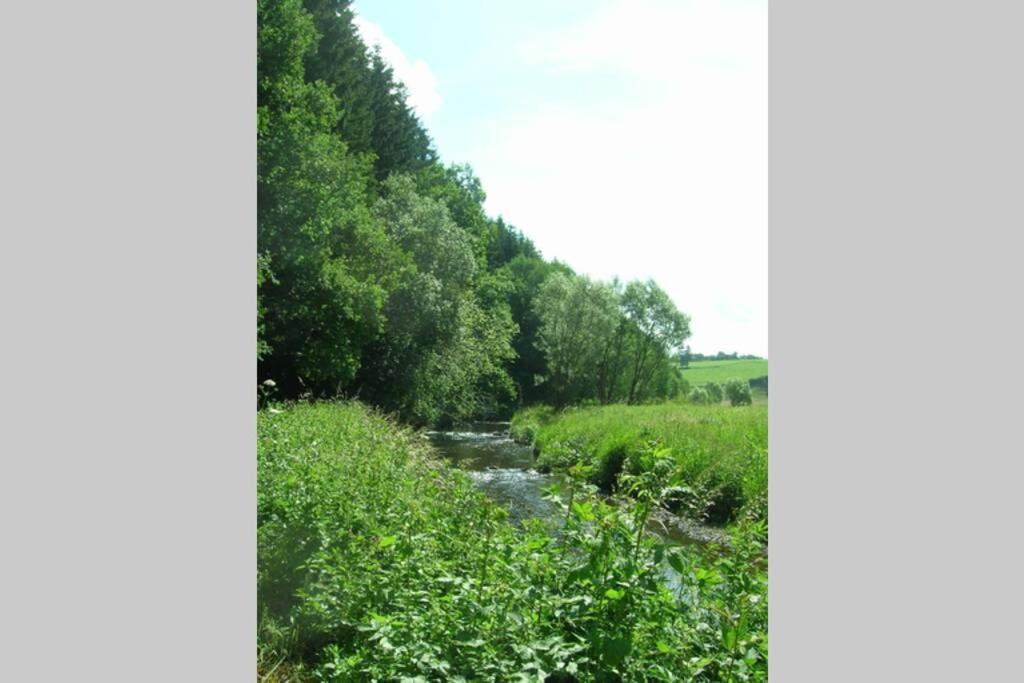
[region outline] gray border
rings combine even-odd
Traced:
[[[831,3],[772,0],[770,13],[769,150],[770,355],[772,363],[770,434],[770,673],[774,681],[992,681],[1019,678],[1020,564],[1016,550],[1019,488],[1020,326],[1020,261],[1022,124],[1021,47],[1022,6],[1012,3],[861,2]]]
[[[0,202],[0,289],[3,299],[3,425],[0,512],[3,528],[0,603],[4,681],[230,681],[255,679],[255,426],[254,409],[255,99],[255,4],[188,2],[149,4],[124,1],[97,3],[6,3],[0,15],[0,63],[3,98],[0,150],[3,196]]]

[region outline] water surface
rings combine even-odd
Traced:
[[[560,514],[558,506],[544,498],[544,489],[562,480],[561,475],[540,473],[535,469],[532,449],[511,439],[508,422],[478,422],[449,431],[432,431],[427,434],[434,446],[451,463],[467,472],[477,486],[490,498],[507,509],[511,520],[518,523],[527,518],[550,519]],[[703,543],[711,541],[721,542],[724,536],[721,530],[680,518],[666,512],[651,520],[647,529],[664,540],[680,544]]]

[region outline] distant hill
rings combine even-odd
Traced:
[[[683,368],[683,377],[693,386],[697,386],[709,381],[722,382],[732,378],[744,380],[749,380],[767,377],[768,373],[768,360],[706,360],[704,361],[692,361],[687,368]]]

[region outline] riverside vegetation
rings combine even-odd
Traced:
[[[405,680],[574,681],[764,681],[767,676],[767,585],[763,562],[764,523],[737,524],[729,552],[715,554],[664,545],[643,532],[648,517],[679,484],[673,459],[657,447],[636,454],[642,473],[621,479],[637,503],[610,506],[586,484],[583,468],[575,467],[560,498],[563,516],[552,525],[534,519],[517,528],[459,472],[443,466],[414,434],[357,403],[309,403],[262,411],[258,415],[259,669],[262,680],[378,681]],[[672,584],[664,579],[664,565],[670,566],[678,579]]]
[[[512,420],[511,431],[514,438],[535,444],[538,466],[544,469],[565,469],[578,464],[586,465],[591,482],[608,491],[615,488],[622,472],[630,475],[646,471],[644,455],[652,446],[662,448],[684,484],[671,505],[688,515],[720,523],[748,517],[759,520],[767,519],[767,406],[700,405],[676,402],[639,406],[622,405],[581,407],[559,413],[544,405],[518,411]]]
[[[641,681],[760,681],[767,676],[766,531],[766,407],[747,404],[749,385],[689,380],[691,320],[653,280],[599,281],[543,257],[522,231],[484,212],[485,191],[469,165],[444,164],[386,60],[359,37],[350,0],[257,0],[257,171],[258,547],[258,675],[268,681],[460,680]],[[555,518],[513,524],[460,473],[445,465],[413,429],[481,419],[510,418],[516,435],[536,441],[539,467],[565,472],[563,489],[550,495],[563,512]],[[643,531],[659,507],[727,524],[733,539],[721,552],[667,546]],[[612,505],[601,491],[621,494]]]

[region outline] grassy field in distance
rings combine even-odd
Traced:
[[[747,380],[768,376],[768,360],[709,360],[707,361],[692,361],[688,367],[683,370],[683,377],[693,386],[698,386],[710,381],[722,383],[732,378]]]

